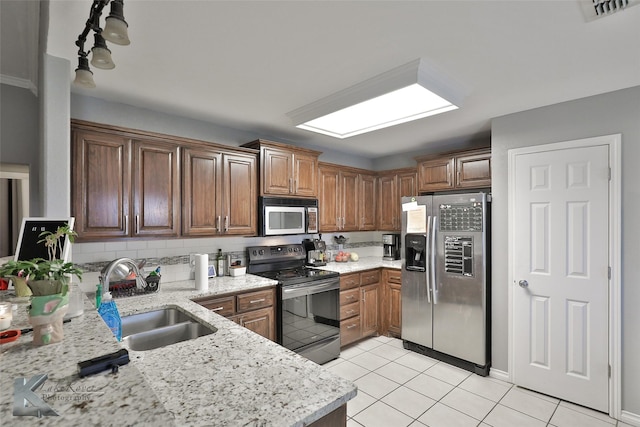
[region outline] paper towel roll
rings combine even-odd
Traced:
[[[196,289],[200,291],[208,290],[208,254],[195,254],[195,279]]]

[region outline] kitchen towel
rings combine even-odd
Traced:
[[[208,254],[195,254],[195,279],[196,289],[200,291],[204,291],[208,290]]]

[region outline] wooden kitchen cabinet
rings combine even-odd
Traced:
[[[130,235],[129,224],[131,188],[130,169],[130,138],[87,130],[82,130],[72,130],[72,159],[71,182],[72,200],[71,213],[75,218],[75,230],[78,234],[78,240],[109,237],[126,237]]]
[[[276,341],[276,320],[275,305],[276,297],[274,288],[246,292],[212,296],[195,299],[193,301],[206,308],[232,320],[237,323],[273,341]]]
[[[361,320],[361,336],[364,337],[378,334],[379,326],[380,328],[379,303],[379,285],[378,283],[361,287],[361,308],[360,312]]]
[[[183,159],[182,176],[183,190],[182,235],[189,236],[241,235],[251,235],[257,233],[257,187],[256,158],[255,154],[226,152],[218,149],[196,146],[183,148]]]
[[[317,176],[318,158],[321,152],[266,140],[257,140],[244,144],[243,147],[260,149],[260,195],[265,196],[298,197],[316,198],[318,194],[318,180]]]
[[[148,236],[177,237],[180,232],[180,194],[178,158],[180,149],[176,144],[156,138],[132,138],[119,130],[94,129],[89,126],[72,125],[72,214],[76,219],[75,227],[79,241],[118,237],[137,237]]]
[[[375,192],[376,186],[374,174],[363,170],[325,163],[319,163],[318,169],[319,185],[320,232],[375,230],[376,219],[376,209]]]
[[[418,165],[418,191],[423,192],[429,192],[459,189],[473,189],[491,187],[491,151],[489,147],[482,149],[417,157]]]
[[[401,271],[393,269],[383,269],[382,276],[382,281],[384,288],[382,295],[381,311],[384,318],[383,323],[383,329],[386,335],[398,337],[401,337],[402,313],[401,288]]]
[[[380,305],[380,268],[357,273],[343,274],[340,278],[340,310],[341,346],[345,346],[368,336],[378,334],[381,326]]]
[[[384,231],[400,231],[401,227],[401,197],[406,196],[418,196],[416,168],[407,168],[396,170],[386,171],[378,176],[378,194],[377,192],[378,216],[377,229]]]
[[[376,181],[376,176],[373,174],[359,174],[359,182],[358,180],[360,198],[359,201],[359,210],[360,220],[358,229],[361,231],[372,231],[377,229],[377,204]]]

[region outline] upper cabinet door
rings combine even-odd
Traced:
[[[491,153],[488,149],[487,151],[464,155],[456,156],[456,186],[459,188],[468,188],[491,187]]]
[[[151,141],[137,140],[134,144],[134,167],[133,171],[134,211],[133,236],[154,236],[177,237],[180,232],[180,188],[178,160],[178,146],[158,141]]]
[[[375,175],[359,174],[359,181],[360,194],[359,209],[360,219],[359,230],[376,230],[376,220],[377,214],[376,210],[377,206],[376,201],[377,201],[376,192],[376,179]]]
[[[186,148],[182,150],[183,160],[182,172],[183,198],[182,221],[182,233],[186,236],[208,236],[218,234],[222,229],[222,215],[219,201],[221,192],[222,170],[222,154],[218,151],[201,148]]]
[[[127,237],[130,232],[130,219],[129,215],[130,205],[130,140],[126,137],[105,133],[74,129],[72,137],[72,151],[73,167],[71,173],[72,202],[71,211],[75,218],[75,226],[79,241],[107,237]]]
[[[319,172],[319,225],[319,231],[324,232],[328,232],[339,231],[341,223],[340,192],[340,173],[338,169],[333,167],[329,167],[321,165],[318,170]]]
[[[399,203],[401,197],[410,196],[416,196],[420,193],[418,191],[417,178],[417,174],[415,170],[411,171],[402,173],[398,173],[397,177],[398,183],[398,191],[397,197]]]
[[[378,202],[378,230],[391,231],[396,230],[397,216],[398,206],[395,204],[400,202],[397,199],[397,192],[396,175],[383,175],[378,178],[379,197]]]
[[[247,235],[257,234],[257,214],[258,208],[257,203],[258,197],[256,165],[256,155],[229,154],[225,153],[223,157],[224,176],[223,183],[223,220],[222,225],[224,234]]]
[[[302,197],[317,197],[317,179],[318,157],[317,155],[310,155],[297,152],[293,154],[294,163],[293,186],[293,190],[292,194]]]
[[[341,230],[348,231],[354,231],[359,229],[360,220],[359,207],[359,203],[361,195],[359,191],[358,178],[358,173],[350,171],[343,170],[340,177],[341,185],[341,193],[342,217]]]
[[[283,195],[287,196],[291,194],[293,189],[292,164],[293,158],[292,153],[278,149],[269,147],[265,147],[262,152],[263,177],[263,191],[265,195]]]
[[[420,162],[418,166],[419,188],[419,192],[427,192],[453,189],[455,184],[454,177],[454,167],[455,165],[453,157],[447,157],[438,159]]]

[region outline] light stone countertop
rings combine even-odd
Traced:
[[[354,384],[332,374],[318,365],[226,319],[191,301],[200,297],[257,289],[274,286],[276,282],[253,275],[209,279],[209,289],[205,292],[196,291],[193,279],[163,284],[157,294],[116,299],[121,316],[167,307],[176,307],[197,317],[203,323],[218,329],[211,335],[149,351],[129,351],[131,363],[121,367],[118,373],[78,378],[77,362],[117,351],[123,347],[113,337],[90,301],[85,299],[85,313],[64,325],[64,342],[40,347],[32,346],[30,333],[24,334],[16,342],[0,345],[0,419],[13,421],[13,380],[20,377],[28,379],[37,374],[48,374],[48,380],[34,392],[58,413],[57,417],[20,417],[19,422],[26,425],[143,425],[300,426],[307,425],[338,408],[356,395],[357,390]],[[328,263],[323,269],[347,273],[382,267],[400,269],[403,261],[384,261],[379,257],[362,257],[358,262]],[[11,328],[27,328],[26,305],[20,303]]]
[[[48,380],[34,393],[58,412],[59,417],[20,417],[19,422],[26,425],[152,425],[281,426],[304,426],[337,409],[355,396],[358,390],[354,384],[335,375],[318,365],[226,319],[191,301],[198,297],[270,287],[274,281],[251,275],[210,279],[208,292],[196,292],[193,280],[161,284],[157,294],[116,299],[122,316],[165,307],[176,307],[193,315],[203,323],[218,328],[214,334],[153,350],[141,352],[129,350],[131,363],[121,367],[117,374],[98,375],[80,379],[77,375],[77,362],[116,351],[123,346],[115,340],[87,298],[84,314],[64,325],[65,337],[63,342],[41,347],[31,345],[31,334],[23,335],[16,342],[0,345],[0,420],[13,420],[13,380],[19,377],[29,378],[40,373],[48,373]],[[26,328],[26,304],[22,304],[11,328]]]
[[[403,264],[403,260],[388,261],[381,258],[383,257],[360,257],[358,261],[339,262],[333,261],[326,264],[326,266],[318,267],[319,269],[335,271],[343,274],[356,272],[383,267],[384,268],[401,269]]]

